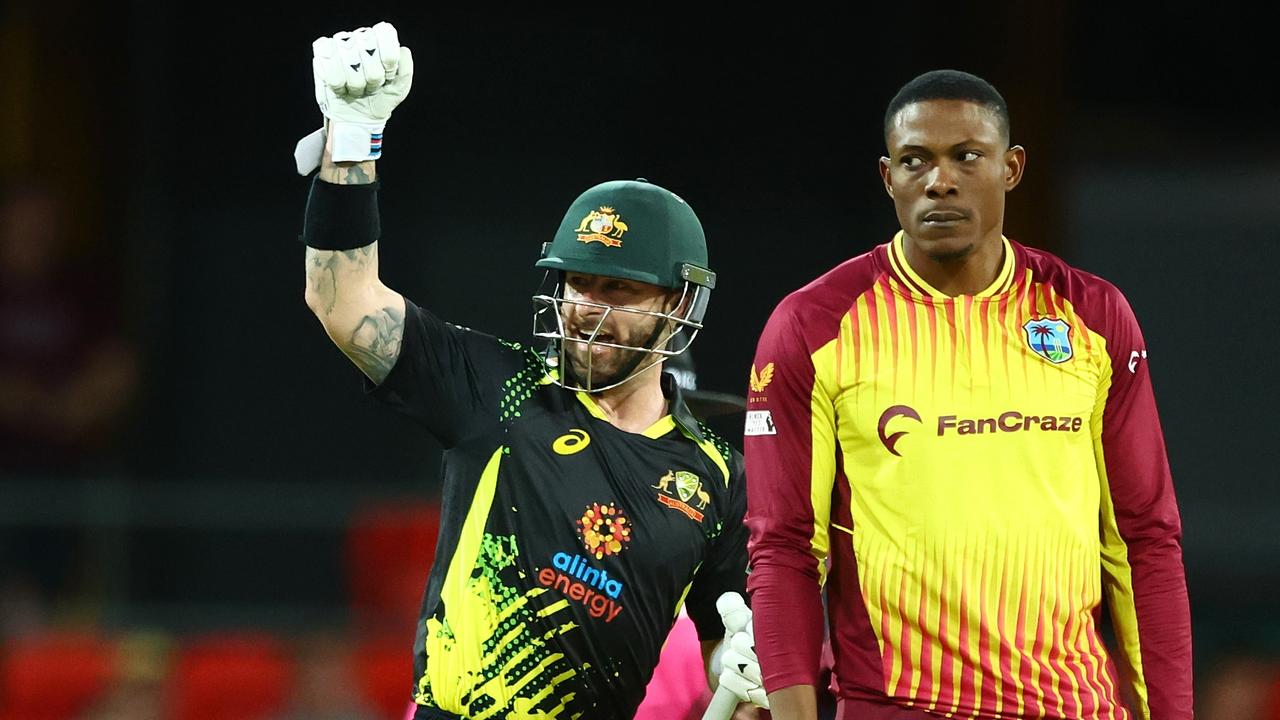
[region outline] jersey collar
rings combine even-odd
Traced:
[[[662,392],[668,400],[668,414],[660,419],[640,434],[653,439],[657,439],[665,435],[677,426],[686,434],[699,443],[705,442],[705,437],[698,422],[688,407],[684,399],[682,390],[671,373],[663,372],[660,381]],[[576,390],[575,395],[593,416],[607,422],[608,418],[590,394]]]
[[[948,299],[951,297],[934,288],[912,269],[906,258],[904,244],[904,232],[900,230],[889,244],[887,255],[891,272],[895,278],[909,289],[912,293],[936,299]],[[1001,240],[1003,247],[1003,261],[996,278],[988,287],[974,294],[973,297],[988,297],[1004,293],[1012,286],[1015,273],[1015,254],[1010,241],[1002,235]]]
[[[701,429],[697,420],[688,407],[683,395],[683,391],[673,374],[663,371],[661,378],[661,383],[664,395],[669,399],[669,416],[688,434],[699,442],[706,441]]]

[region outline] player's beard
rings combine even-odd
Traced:
[[[567,370],[582,387],[601,388],[621,382],[649,359],[653,350],[629,350],[605,346],[599,355],[592,357],[588,375],[588,358],[592,348],[587,343],[566,341]],[[623,336],[614,338],[610,343],[641,348],[652,348],[666,324],[654,319],[652,324],[632,328]]]
[[[975,248],[973,242],[958,248],[938,249],[933,249],[927,252],[929,259],[940,264],[945,264],[956,263],[963,260],[972,253]]]

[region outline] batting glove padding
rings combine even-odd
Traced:
[[[400,46],[395,28],[386,21],[373,26],[319,38],[313,44],[313,76],[316,101],[327,120],[327,132],[333,135],[332,159],[337,162],[355,162],[378,159],[381,154],[383,130],[393,111],[408,94],[412,84],[413,62],[410,48]],[[301,141],[295,151],[299,173],[305,175],[319,166],[324,140],[317,141],[316,132]],[[318,134],[323,139],[323,129]]]
[[[731,690],[740,700],[768,709],[767,694],[763,686],[760,667],[754,648],[754,635],[750,610],[737,593],[725,593],[716,604],[726,628],[726,634],[719,657],[720,666],[719,686]]]

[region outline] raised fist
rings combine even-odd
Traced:
[[[313,75],[316,101],[327,120],[327,133],[332,136],[332,160],[339,162],[375,160],[381,156],[383,130],[392,112],[408,94],[412,83],[413,63],[411,51],[399,44],[398,33],[390,23],[380,22],[373,26],[319,38],[313,42]],[[317,131],[301,141],[295,153],[300,173],[306,174],[319,165],[324,133]]]

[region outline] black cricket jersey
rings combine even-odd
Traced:
[[[702,640],[720,639],[724,633],[714,601],[725,591],[745,592],[745,485],[740,454],[692,418],[671,375],[662,378],[671,413],[643,433],[629,433],[611,425],[589,394],[564,389],[551,381],[554,372],[535,349],[443,322],[406,300],[405,330],[397,365],[372,394],[425,426],[444,445],[442,521],[435,562],[428,579],[416,639],[414,701],[473,719],[576,718],[607,720],[631,718],[640,703],[666,637],[683,603]]]

